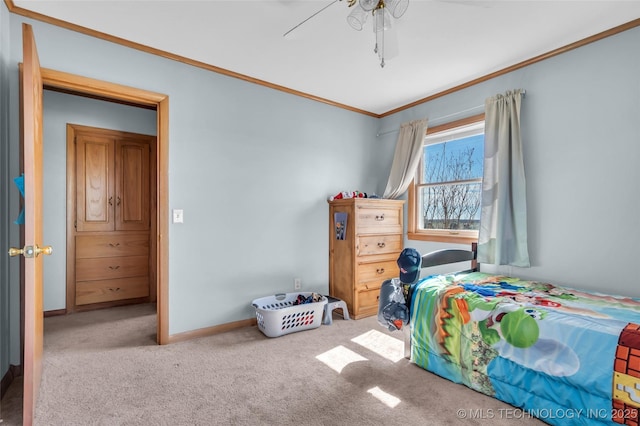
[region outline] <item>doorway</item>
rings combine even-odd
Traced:
[[[42,240],[42,154],[43,136],[42,132],[43,118],[42,106],[43,88],[55,89],[74,94],[138,106],[149,106],[157,110],[156,173],[157,190],[151,199],[158,206],[155,219],[158,225],[155,235],[151,236],[157,242],[155,251],[158,260],[156,266],[158,302],[155,307],[157,320],[155,342],[161,344],[168,343],[168,277],[167,273],[168,247],[167,235],[168,229],[168,96],[160,94],[42,68],[39,61],[32,29],[29,24],[23,23],[23,62],[20,68],[20,97],[21,105],[20,123],[21,131],[20,154],[24,175],[24,192],[29,195],[24,201],[25,220],[21,242],[22,248],[12,247],[9,251],[10,256],[21,256],[21,362],[23,369],[23,424],[31,424],[39,390],[42,367],[43,331],[42,274],[42,255],[52,255],[52,247],[43,245]]]
[[[153,219],[156,224],[155,235],[151,235],[151,249],[155,258],[155,266],[152,272],[155,276],[156,286],[157,333],[155,341],[159,344],[169,344],[168,323],[168,237],[169,212],[168,201],[168,115],[169,99],[167,95],[129,87],[48,69],[42,68],[41,72],[44,89],[64,92],[65,93],[134,106],[155,109],[156,113],[157,128],[155,146],[155,176],[156,188],[155,193],[151,194],[151,201],[156,207]]]

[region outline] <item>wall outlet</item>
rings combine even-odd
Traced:
[[[296,290],[300,290],[301,288],[301,279],[299,278],[295,278],[294,281],[294,289]]]

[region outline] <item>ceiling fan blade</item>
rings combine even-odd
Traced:
[[[283,37],[285,37],[290,33],[300,26],[314,17],[325,10],[326,9],[331,6],[335,3],[343,0],[333,0],[333,1],[322,8],[292,28],[283,34]]]

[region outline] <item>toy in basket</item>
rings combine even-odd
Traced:
[[[319,327],[321,325],[324,307],[327,303],[327,298],[317,293],[282,293],[271,296],[260,298],[253,301],[252,304],[255,308],[258,328],[268,337],[278,337],[290,333]]]

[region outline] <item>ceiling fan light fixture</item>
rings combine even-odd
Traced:
[[[388,0],[384,2],[387,9],[388,9],[393,17],[397,19],[403,16],[408,8],[409,4],[409,0]]]
[[[391,16],[386,8],[380,8],[373,11],[373,18],[374,20],[373,25],[373,29],[374,33],[377,32],[384,31],[390,29],[392,25],[391,20]]]
[[[360,32],[363,28],[368,16],[370,13],[362,8],[358,3],[347,17],[347,21],[352,28]]]
[[[377,53],[380,63],[381,68],[384,68],[385,64],[385,31],[376,32],[376,41],[374,49],[374,53]]]
[[[372,21],[373,31],[375,35],[375,40],[374,51],[378,56],[381,68],[385,66],[385,32],[391,29],[392,23],[392,17],[397,19],[404,15],[408,7],[409,0],[348,0],[348,6],[354,8],[347,17],[347,21],[351,27],[359,31],[363,28],[369,13],[373,16]],[[397,52],[397,49],[391,49]]]
[[[380,1],[381,0],[359,0],[359,5],[366,11],[371,11],[377,7]]]

